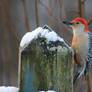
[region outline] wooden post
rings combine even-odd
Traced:
[[[19,74],[18,78],[19,78],[18,82],[20,90],[20,92],[35,92],[42,91],[53,90],[57,92],[73,92],[73,86],[72,82],[73,78],[73,66],[72,55],[72,51],[65,42],[57,41],[47,41],[49,40],[43,37],[39,37],[36,39],[32,40],[30,44],[25,48],[20,48],[19,55]],[[21,50],[22,49],[24,50]]]

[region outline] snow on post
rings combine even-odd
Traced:
[[[19,54],[19,71],[18,75],[19,79],[18,78],[18,83],[20,90],[20,92],[49,92],[49,91],[46,90],[53,90],[51,91],[50,92],[72,92],[73,90],[72,84],[73,74],[73,70],[72,53],[72,49],[65,43],[63,39],[58,36],[51,28],[45,25],[44,27],[39,27],[33,31],[31,32],[26,33],[23,37],[20,43]]]

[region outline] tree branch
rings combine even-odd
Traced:
[[[88,22],[88,24],[89,26],[92,22],[92,17],[91,17]]]

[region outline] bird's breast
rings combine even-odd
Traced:
[[[79,34],[74,36],[72,42],[72,48],[74,49],[78,56],[78,60],[81,61],[85,60],[84,59],[84,57],[85,59],[88,53],[89,44],[88,43],[89,39],[88,38],[88,34],[84,33],[85,34]]]

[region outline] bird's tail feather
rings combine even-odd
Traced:
[[[73,83],[74,85],[79,77],[80,73],[78,73],[74,76]]]
[[[86,64],[82,65],[84,66],[78,67],[78,73],[75,74],[77,75],[75,75],[73,80],[73,84],[75,84],[76,80],[83,74],[84,74],[84,72],[86,68]]]

